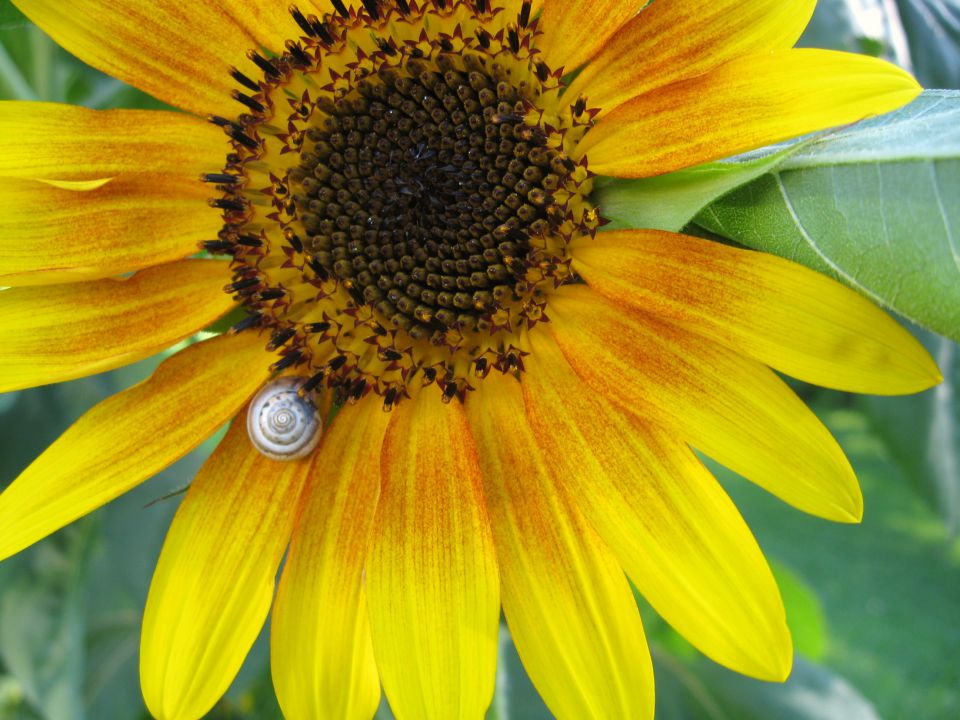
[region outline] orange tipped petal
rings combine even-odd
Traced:
[[[0,101],[0,177],[53,181],[75,181],[104,180],[119,177],[167,176],[196,182],[199,175],[223,166],[228,146],[226,137],[220,129],[202,119],[180,113],[143,110],[93,110],[77,106],[53,103]]]
[[[16,6],[60,45],[85,62],[174,106],[202,115],[210,113],[235,115],[240,108],[229,93],[238,86],[229,74],[232,65],[256,77],[257,67],[245,57],[248,50],[266,47],[275,52],[282,52],[284,39],[299,37],[300,31],[287,12],[288,4],[283,2],[255,2],[251,0],[192,0],[187,8],[180,0],[154,0],[150,2],[114,2],[107,0],[13,0]],[[306,11],[310,5],[301,3]]]
[[[0,285],[50,284],[100,278],[172,261],[196,253],[198,241],[216,237],[223,220],[206,205],[212,189],[199,182],[199,175],[222,165],[226,148],[224,133],[204,121],[179,113],[125,110],[95,111],[78,107],[45,103],[0,102]]]
[[[520,383],[513,377],[494,374],[484,380],[484,388],[467,399],[467,409],[478,443],[501,575],[504,612],[516,647],[527,671],[545,702],[557,717],[586,718],[652,718],[654,705],[653,670],[636,602],[619,564],[556,481],[556,457],[544,453],[523,419],[524,406]]]
[[[15,288],[0,292],[0,392],[64,381],[101,372],[131,363],[160,351],[202,329],[234,307],[234,301],[221,289],[228,272],[225,262],[188,260],[142,271],[128,280],[110,279],[56,286]]]
[[[210,191],[195,180],[183,181],[166,178],[129,178],[115,179],[95,190],[83,192],[59,188],[44,182],[0,177],[0,285],[17,286],[59,284],[109,277],[143,268],[172,262],[195,254],[200,240],[215,238],[223,222],[205,203]]]
[[[671,431],[629,418],[586,389],[549,336],[531,334],[532,352],[522,384],[526,415],[536,442],[570,497],[617,557],[641,593],[673,627],[712,659],[737,671],[767,680],[783,680],[791,669],[792,645],[779,592],[761,551],[733,503],[681,439],[672,437]]]
[[[619,177],[643,177],[661,174],[722,158],[815,131],[857,121],[901,107],[916,97],[922,89],[907,72],[872,57],[823,50],[795,49],[738,58],[703,75],[659,88],[626,102],[602,118],[598,126],[587,133],[577,149],[577,158],[587,156],[592,173]]]
[[[336,718],[370,720],[380,702],[380,683],[373,652],[362,577],[379,494],[380,449],[389,418],[373,397],[355,406],[341,408],[317,452],[316,472],[311,477],[302,513],[295,530],[272,613],[271,630],[271,672],[279,701],[287,720],[310,720],[314,718]]]
[[[673,428],[685,441],[800,509],[825,518],[843,522],[858,522],[862,514],[862,496],[852,468],[834,438],[802,401],[773,372],[756,361],[729,350],[705,338],[665,324],[628,315],[587,287],[567,287],[550,299],[551,331],[571,366],[588,386],[629,412]]]
[[[667,320],[744,353],[801,380],[847,391],[885,395],[918,392],[937,384],[941,378],[934,361],[918,341],[872,302],[825,276],[772,255],[745,250],[682,235],[656,231],[608,232],[573,244],[574,267],[594,290],[632,314]]]
[[[567,93],[571,97],[586,95],[590,106],[607,113],[625,101],[661,86],[703,74],[739,56],[792,48],[811,18],[816,0],[685,0],[681,2],[655,2],[648,5],[604,43],[602,49],[572,81]]]
[[[499,580],[491,532],[483,498],[479,465],[469,426],[459,404],[442,405],[432,393],[424,392],[393,410],[381,457],[381,495],[366,576],[368,605],[375,652],[383,686],[395,715],[413,718],[475,718],[483,715],[493,696],[499,613]]]
[[[554,71],[562,68],[568,73],[574,71],[593,57],[615,32],[637,13],[638,7],[636,3],[622,0],[544,0],[539,23],[544,32],[538,45],[543,60]]]
[[[187,454],[237,413],[268,377],[269,357],[263,351],[264,340],[251,333],[238,336],[223,336],[191,346],[164,361],[147,381],[111,397],[89,410],[39,457],[0,495],[0,560],[10,556],[131,489]]]
[[[275,577],[293,528],[299,496],[314,468],[311,459],[284,463],[267,459],[251,445],[242,416],[236,419],[222,442],[193,481],[169,529],[154,574],[144,612],[140,653],[141,686],[147,706],[155,718],[199,718],[209,711],[228,688],[263,625],[273,597]]]

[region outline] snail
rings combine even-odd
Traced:
[[[266,385],[254,398],[249,407],[247,419],[247,430],[254,447],[265,456],[274,460],[287,461],[303,458],[315,448],[321,435],[322,423],[318,409],[308,398],[300,396],[298,392],[305,379],[294,377],[282,377]]]

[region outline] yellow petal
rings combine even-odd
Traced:
[[[375,652],[384,690],[396,715],[401,718],[477,719],[482,716],[493,696],[499,612],[499,582],[491,532],[484,503],[476,448],[460,404],[442,405],[434,393],[425,392],[394,409],[383,447],[381,462],[381,495],[366,576],[368,605]]]
[[[193,481],[171,525],[156,567],[144,612],[140,654],[141,687],[148,709],[157,720],[193,720],[206,714],[228,688],[266,620],[273,595],[276,574],[292,531],[299,497],[313,469],[314,457],[294,462],[276,462],[265,457],[252,446],[240,416]]]
[[[485,379],[480,390],[468,398],[467,409],[479,449],[501,577],[503,609],[521,660],[539,693],[556,717],[653,719],[654,703],[653,670],[637,606],[622,569],[611,553],[556,482],[556,458],[543,452],[526,424],[520,385],[514,377],[495,374]]]
[[[7,101],[0,104],[0,176],[49,181],[99,181],[120,176],[166,176],[196,182],[199,174],[215,171],[224,165],[229,146],[222,131],[204,120],[181,113],[140,110],[93,110],[76,106],[52,103]]]
[[[43,182],[0,177],[0,285],[16,286],[64,283],[108,277],[145,267],[171,262],[197,253],[198,241],[215,238],[223,219],[205,203],[210,192],[195,181],[166,181],[158,184],[155,178],[126,178],[114,180],[99,189],[85,192],[60,189]]]
[[[633,98],[605,116],[597,127],[587,133],[576,152],[577,159],[587,155],[591,171],[601,175],[624,177],[646,177],[704,163],[826,128],[857,121],[898,108],[914,99],[922,89],[907,72],[872,57],[822,50],[796,49],[741,57],[696,78],[677,82]]]
[[[567,287],[550,299],[551,330],[571,366],[589,387],[631,413],[674,428],[680,438],[803,511],[839,522],[859,521],[862,514],[862,496],[853,471],[838,444],[818,419],[773,372],[756,361],[729,350],[707,339],[656,321],[628,316],[585,286]]]
[[[539,23],[544,32],[537,44],[544,60],[553,72],[562,68],[568,73],[573,71],[593,57],[615,32],[636,13],[642,3],[620,0],[544,0]]]
[[[576,504],[617,557],[641,593],[673,627],[713,660],[742,673],[768,680],[783,680],[791,669],[792,645],[778,588],[754,538],[728,496],[681,440],[649,423],[629,419],[584,387],[550,337],[531,333],[532,352],[523,377],[523,391],[528,421],[537,443]]]
[[[41,455],[0,495],[0,560],[10,556],[113,499],[175,462],[230,419],[267,378],[270,356],[263,350],[263,339],[252,333],[236,336],[224,336],[189,347],[164,361],[149,380],[105,400],[85,414]]]
[[[197,181],[200,173],[217,169],[224,162],[226,146],[221,132],[207,123],[183,114],[126,110],[94,111],[61,104],[0,102],[0,286],[57,283],[105,277],[179,259],[195,253],[198,241],[214,238],[223,224],[219,214],[206,204],[212,189]]]
[[[664,319],[744,353],[804,381],[847,391],[887,395],[917,392],[937,384],[941,378],[936,365],[924,348],[903,328],[867,299],[821,274],[769,254],[743,250],[682,235],[656,231],[608,232],[573,244],[576,270],[595,291],[632,313]]]
[[[374,715],[380,700],[380,684],[372,646],[363,585],[363,571],[379,493],[380,449],[389,417],[372,397],[355,406],[343,407],[319,447],[316,473],[311,477],[304,506],[294,534],[272,613],[271,630],[271,668],[278,699],[287,720],[312,720],[317,717],[368,720]]]
[[[590,106],[607,112],[629,99],[658,87],[702,74],[740,56],[791,48],[803,32],[813,12],[816,0],[684,0],[650,4],[605,42],[602,49],[572,82],[568,92],[570,97],[587,96]]]
[[[235,301],[221,289],[230,276],[227,262],[188,260],[145,270],[126,280],[110,279],[56,286],[15,288],[0,292],[0,393],[82,377],[118,367],[154,354],[205,327],[232,308]]]
[[[187,6],[180,0],[153,0],[149,2],[119,2],[107,0],[14,0],[15,5],[59,44],[85,62],[174,106],[203,115],[210,113],[235,115],[241,109],[229,94],[238,84],[229,76],[232,65],[256,78],[257,68],[245,57],[248,50],[262,46],[281,52],[284,38],[298,38],[301,32],[287,14],[288,3],[251,0],[192,0]]]

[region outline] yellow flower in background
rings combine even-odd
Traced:
[[[937,367],[911,336],[868,301],[819,274],[777,258],[662,231],[601,232],[603,209],[590,203],[595,176],[647,178],[900,107],[920,91],[908,74],[873,58],[792,47],[812,15],[813,0],[658,0],[638,12],[641,3],[414,0],[342,2],[219,1],[14,0],[21,10],[74,55],[184,111],[101,111],[39,103],[0,103],[0,285],[0,391],[27,388],[105,371],[160,352],[240,307],[247,315],[231,332],[193,345],[166,359],[152,377],[91,409],[0,495],[0,559],[11,555],[156,474],[236,417],[225,438],[198,474],[174,519],[155,572],[142,626],[141,677],[146,704],[155,718],[199,718],[225,693],[271,609],[272,678],[287,718],[372,717],[383,689],[398,718],[481,718],[492,697],[501,606],[526,670],[557,717],[653,717],[653,670],[627,576],[665,619],[708,657],[739,672],[771,681],[787,677],[793,652],[776,583],[739,512],[690,448],[696,448],[806,512],[837,521],[859,521],[863,504],[854,474],[833,437],[771,369],[831,388],[879,394],[913,393],[939,382]],[[345,404],[316,444],[314,424],[334,402]],[[198,244],[224,260],[194,257]],[[275,599],[275,575],[290,545]]]

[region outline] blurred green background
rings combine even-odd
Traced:
[[[715,468],[753,528],[781,583],[798,655],[794,674],[786,685],[767,684],[739,677],[702,658],[640,601],[655,657],[658,719],[950,720],[960,716],[960,404],[960,353],[956,344],[925,331],[916,330],[940,364],[948,382],[922,395],[898,399],[860,398],[797,384],[798,390],[838,436],[859,475],[867,504],[862,526],[838,526],[800,514],[723,469]],[[143,486],[0,566],[0,720],[146,719],[138,685],[137,660],[140,618],[154,562],[179,497],[165,497],[186,486],[214,444],[212,440]],[[876,54],[911,68],[926,87],[960,88],[960,3],[955,0],[822,0],[802,44]],[[156,101],[76,61],[23,18],[6,0],[0,0],[0,98],[77,103],[92,107],[160,107]],[[68,425],[99,400],[146,377],[160,360],[156,358],[104,375],[0,397],[0,488],[9,482]],[[269,719],[281,717],[271,688],[266,643],[261,637],[230,692],[209,717]],[[506,720],[532,720],[551,717],[532,689],[504,631],[496,699],[489,716]],[[392,717],[384,705],[379,716]]]

